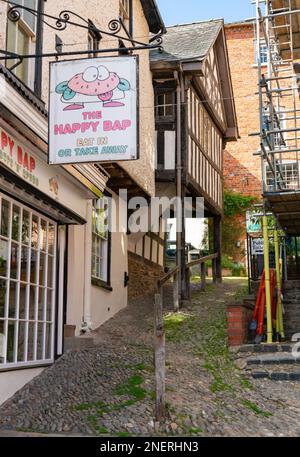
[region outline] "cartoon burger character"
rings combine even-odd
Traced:
[[[103,103],[103,107],[120,107],[125,105],[120,100],[125,99],[125,92],[130,90],[130,83],[126,79],[120,78],[116,73],[110,72],[105,66],[93,67],[95,66],[88,67],[83,73],[76,74],[68,81],[63,82],[57,85],[56,90],[55,88],[56,93],[61,94],[61,102],[67,104],[63,111],[83,109],[86,103],[99,103],[99,101]]]

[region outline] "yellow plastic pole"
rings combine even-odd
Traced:
[[[264,247],[264,258],[265,280],[266,301],[267,323],[267,343],[272,343],[273,341],[272,313],[271,304],[270,276],[269,259],[269,246],[268,225],[267,216],[264,215],[262,218],[263,231]]]
[[[284,331],[283,320],[282,297],[282,289],[281,266],[281,262],[279,248],[279,242],[278,231],[276,228],[274,231],[274,242],[275,252],[276,272],[277,294],[277,314],[276,329],[277,331],[281,336],[283,339],[285,336]]]
[[[285,339],[284,323],[283,316],[283,311],[282,294],[282,284],[283,266],[282,259],[280,259],[280,266],[281,284],[281,288],[280,305],[280,333],[282,338]]]

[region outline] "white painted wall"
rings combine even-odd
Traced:
[[[92,327],[93,329],[97,328],[123,308],[127,306],[127,294],[128,288],[124,286],[124,273],[128,271],[127,242],[127,236],[115,232],[112,236],[112,250],[111,273],[111,281],[112,291],[107,291],[104,289],[92,285],[91,292],[91,305]]]
[[[92,285],[90,277],[84,282],[85,272],[85,248],[91,253],[92,246],[92,234],[91,230],[86,231],[84,226],[72,226],[69,229],[68,262],[67,324],[76,325],[76,335],[79,335],[83,320],[88,321],[92,329],[96,329],[115,314],[127,305],[127,288],[124,287],[124,272],[128,273],[127,238],[127,234],[119,230],[112,234],[111,247],[111,286],[113,290],[109,291],[103,288]],[[116,196],[114,196],[117,214],[118,212],[118,202]],[[89,307],[89,320],[85,314]],[[90,305],[87,306],[86,299],[90,299]],[[89,294],[87,289],[90,288]]]
[[[7,400],[11,397],[26,384],[41,373],[45,368],[35,368],[33,369],[16,370],[0,373],[0,404],[4,403]]]

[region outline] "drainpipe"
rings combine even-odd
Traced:
[[[182,297],[182,250],[185,248],[182,244],[182,239],[181,234],[178,230],[182,223],[182,216],[183,206],[181,203],[182,197],[182,159],[181,142],[182,138],[181,123],[181,103],[182,99],[181,88],[181,82],[179,73],[175,70],[174,75],[177,84],[176,91],[176,105],[177,113],[176,120],[177,120],[176,135],[176,195],[181,205],[181,208],[177,208],[176,217],[176,262],[179,269],[177,278],[178,286],[178,302],[181,303]]]
[[[81,333],[89,333],[92,329],[91,303],[91,259],[92,241],[91,237],[92,231],[92,200],[88,200],[87,205],[87,211],[86,218],[87,222],[84,228],[84,287],[83,300],[84,300],[83,307],[83,317],[81,329]]]

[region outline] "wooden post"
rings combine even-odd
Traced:
[[[217,283],[217,278],[216,263],[216,259],[212,259],[212,270],[213,282],[214,284]]]
[[[221,252],[222,246],[222,234],[221,230],[222,224],[221,217],[219,216],[214,218],[213,230],[214,232],[214,253],[218,254],[217,260],[216,258],[215,261],[215,281],[218,282],[222,282],[222,250]]]
[[[201,291],[205,291],[206,283],[206,267],[205,262],[204,262],[200,264],[200,270],[201,286]]]
[[[189,291],[188,282],[189,280],[187,276],[188,272],[186,266],[187,262],[186,253],[186,223],[184,211],[184,199],[186,195],[185,191],[185,187],[183,185],[182,194],[182,200],[181,223],[181,232],[178,234],[181,239],[180,266],[181,276],[180,280],[181,284],[180,290],[180,294],[181,306],[185,301],[189,300]]]
[[[173,297],[174,307],[174,311],[177,312],[179,311],[179,299],[178,282],[178,273],[175,273],[173,277]]]
[[[163,317],[163,313],[162,298],[161,294],[155,294],[155,305],[154,309],[155,327],[154,343],[155,349],[155,368],[156,390],[156,406],[155,411],[156,421],[162,421],[165,417],[165,337]]]
[[[191,278],[191,272],[190,268],[186,268],[186,274],[185,278],[186,282],[186,297],[189,302],[191,298],[190,282]]]

